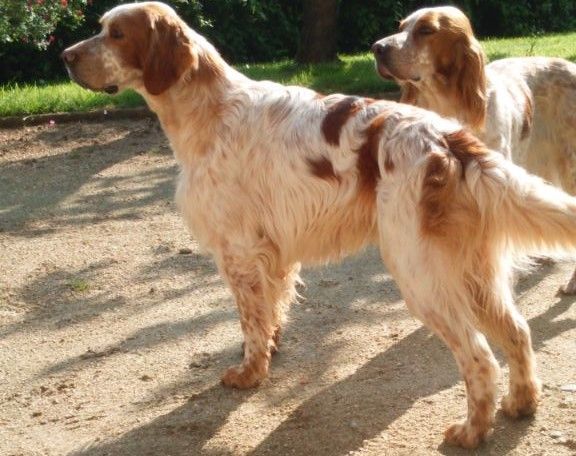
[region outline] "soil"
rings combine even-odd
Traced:
[[[449,423],[464,417],[466,410],[464,388],[449,350],[408,314],[397,288],[372,248],[339,264],[305,271],[301,302],[292,306],[279,353],[274,357],[270,378],[257,390],[239,391],[223,388],[218,381],[223,370],[241,359],[241,333],[235,307],[213,264],[187,232],[172,200],[177,169],[165,138],[154,119],[94,123],[54,124],[0,131],[0,455],[328,455],[390,455],[463,454],[576,455],[576,298],[556,295],[558,287],[569,278],[573,264],[544,264],[517,282],[517,304],[531,325],[540,376],[544,385],[542,406],[534,418],[514,421],[498,413],[493,436],[475,453],[443,445],[442,434]],[[500,393],[504,391],[507,370],[503,368]]]

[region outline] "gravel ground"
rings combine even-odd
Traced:
[[[530,322],[544,391],[542,405],[535,418],[512,422],[498,412],[494,435],[477,451],[469,452],[445,446],[441,438],[446,425],[465,416],[465,392],[449,350],[409,315],[396,288],[373,248],[338,265],[305,271],[301,302],[292,307],[280,352],[274,358],[270,379],[257,390],[243,391],[224,389],[218,382],[222,372],[241,357],[241,333],[233,302],[209,258],[202,255],[177,213],[172,198],[177,170],[162,132],[154,120],[120,120],[97,123],[56,124],[0,131],[0,455],[328,455],[396,455],[457,454],[576,455],[576,298],[556,296],[557,289],[570,275],[572,264],[546,264],[517,283],[518,305]],[[507,374],[503,368],[501,394]]]

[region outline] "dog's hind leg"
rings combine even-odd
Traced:
[[[281,327],[288,304],[296,296],[295,285],[298,280],[299,265],[293,265],[287,268],[280,268],[276,249],[271,248],[263,248],[256,251],[251,249],[242,253],[226,251],[218,261],[220,271],[232,290],[239,311],[244,339],[244,351],[243,362],[238,366],[229,368],[222,377],[223,384],[230,387],[247,388],[257,386],[267,375],[272,352],[276,350]]]
[[[499,370],[498,364],[485,337],[476,327],[474,313],[471,308],[474,301],[472,293],[467,289],[465,282],[452,268],[448,259],[443,257],[440,250],[428,250],[427,255],[416,254],[413,258],[408,250],[401,260],[396,261],[384,252],[383,256],[391,271],[396,278],[411,313],[446,343],[454,357],[465,384],[467,396],[467,418],[462,422],[449,426],[445,433],[445,439],[447,443],[467,448],[475,448],[482,442],[492,429],[495,414],[497,389],[496,382]],[[414,277],[421,278],[415,282]]]
[[[499,368],[492,352],[483,334],[476,330],[471,322],[466,320],[465,315],[457,313],[457,309],[449,309],[445,312],[436,310],[429,310],[420,309],[419,314],[424,324],[441,338],[448,346],[454,355],[460,372],[464,379],[467,393],[468,414],[464,422],[451,425],[445,432],[445,438],[447,443],[467,448],[475,448],[481,443],[491,430],[494,419],[496,395],[496,381]]]
[[[410,312],[445,342],[452,352],[465,383],[467,394],[467,419],[451,426],[444,432],[447,443],[473,449],[480,444],[492,429],[496,405],[496,383],[499,367],[484,335],[477,329],[473,310],[474,298],[463,275],[465,264],[458,256],[446,251],[444,247],[431,242],[424,242],[418,226],[410,225],[410,218],[399,224],[392,216],[399,212],[390,207],[381,211],[389,216],[380,218],[380,251],[384,262],[399,285]],[[399,256],[397,246],[404,246]]]
[[[533,414],[537,409],[540,393],[540,383],[535,372],[536,363],[532,347],[530,330],[526,321],[516,308],[513,301],[512,292],[507,282],[503,280],[500,286],[496,284],[490,292],[483,293],[483,303],[475,308],[480,328],[490,339],[502,349],[509,365],[509,391],[502,401],[502,408],[505,413],[514,418]]]

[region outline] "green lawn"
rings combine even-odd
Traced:
[[[0,87],[0,116],[62,112],[84,111],[107,108],[123,108],[139,106],[143,105],[143,101],[139,95],[131,91],[127,91],[115,97],[102,93],[96,93],[82,88],[76,84],[69,82],[54,83],[38,85],[23,85],[17,84]]]
[[[376,95],[395,89],[395,84],[380,80],[375,71],[371,53],[353,55],[342,55],[339,62],[335,63],[307,66],[298,65],[290,61],[247,65],[240,65],[236,67],[251,78],[261,80],[266,79],[292,85],[303,85],[325,93],[339,92],[366,95]],[[0,116],[4,116],[56,112],[85,111],[89,110],[131,107],[143,105],[142,99],[132,91],[116,96],[92,93],[70,82],[39,85],[20,85],[16,84],[0,87]],[[513,56],[543,55],[561,57],[576,61],[576,33],[502,39],[489,39],[482,42],[490,60]]]

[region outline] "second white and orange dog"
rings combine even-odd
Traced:
[[[401,101],[435,111],[444,116],[457,119],[467,126],[491,148],[499,151],[524,168],[572,194],[576,193],[576,64],[559,58],[533,57],[500,59],[486,65],[486,58],[480,44],[475,38],[470,22],[464,13],[455,7],[445,6],[417,10],[401,21],[399,32],[378,41],[373,45],[377,70],[382,77],[396,80],[402,88]],[[562,288],[567,294],[576,294],[576,270],[570,281]]]
[[[160,120],[182,170],[176,199],[198,243],[211,252],[238,305],[245,342],[244,361],[226,372],[221,380],[228,386],[246,388],[258,385],[267,375],[272,351],[277,345],[287,306],[294,298],[300,264],[334,261],[371,243],[378,245],[384,261],[399,285],[411,312],[450,346],[465,381],[468,397],[468,415],[465,421],[448,427],[446,440],[468,448],[478,445],[491,429],[495,412],[498,365],[484,335],[488,336],[502,348],[510,365],[510,388],[502,403],[506,413],[514,417],[535,412],[540,397],[529,328],[514,306],[510,284],[513,256],[527,252],[576,250],[576,200],[504,159],[503,154],[491,151],[458,124],[417,107],[340,95],[324,96],[307,89],[250,80],[228,66],[208,41],[189,28],[170,7],[154,1],[116,7],[102,18],[102,33],[67,49],[63,56],[72,77],[85,87],[113,92],[129,87],[141,93]]]

